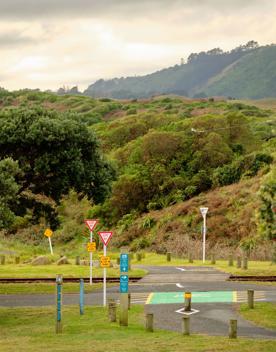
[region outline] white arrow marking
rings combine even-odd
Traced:
[[[186,271],[186,269],[177,267],[175,268],[182,271]]]
[[[176,283],[176,286],[179,288],[184,288],[184,286],[182,284],[178,283]]]

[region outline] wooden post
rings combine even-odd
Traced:
[[[1,255],[0,260],[1,261],[1,265],[5,265],[5,256],[3,255]]]
[[[75,260],[75,264],[78,265],[80,265],[80,256],[76,256]]]
[[[248,308],[253,309],[254,307],[254,290],[251,290],[251,289],[247,291],[248,304]]]
[[[142,254],[140,253],[136,253],[136,257],[137,261],[141,261],[142,259]]]
[[[212,265],[216,264],[215,254],[212,254],[211,257],[211,263]]]
[[[123,326],[128,326],[128,293],[120,293],[120,325]]]
[[[190,253],[188,253],[188,259],[189,263],[193,263],[193,261],[192,254]]]
[[[116,322],[116,303],[114,299],[109,299],[108,302],[108,313],[109,321],[112,322]]]
[[[229,258],[228,262],[228,266],[233,266],[233,255],[230,255]]]
[[[187,336],[190,335],[190,318],[189,316],[185,316],[183,317],[182,318],[182,334]]]
[[[167,252],[166,255],[167,262],[170,262],[171,260],[171,252]]]
[[[153,332],[153,325],[154,315],[151,313],[147,313],[146,316],[146,327],[145,325],[146,331],[151,332]]]
[[[191,311],[191,300],[192,296],[191,292],[185,292],[184,296],[185,298],[185,304],[184,311],[189,312]]]
[[[15,264],[19,264],[20,262],[20,257],[18,256],[16,257],[15,258]]]
[[[235,319],[230,319],[229,324],[229,338],[237,338],[237,320]]]
[[[245,257],[243,259],[242,265],[242,269],[247,270],[248,268],[248,259],[249,258]]]
[[[241,258],[239,255],[237,258],[237,268],[241,268]]]
[[[128,293],[128,310],[130,310],[131,306],[131,295],[132,294]]]
[[[63,280],[62,275],[57,275],[56,280],[56,333],[62,333],[62,282]]]

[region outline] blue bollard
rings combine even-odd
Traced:
[[[80,292],[79,303],[80,311],[80,315],[83,315],[84,313],[84,280],[82,279],[80,279]]]

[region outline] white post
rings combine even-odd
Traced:
[[[103,306],[106,306],[106,268],[104,268],[103,271],[104,276],[103,289]],[[107,250],[106,245],[104,245],[104,256],[106,256],[106,254]]]
[[[48,237],[50,249],[51,255],[53,255],[53,250],[51,241],[51,237]]]
[[[206,213],[203,217],[203,263],[205,263],[205,259],[206,247]]]
[[[92,252],[90,252],[90,285],[92,285],[92,273],[93,259]],[[90,243],[92,243],[93,237],[93,233],[94,232],[90,231]]]
[[[206,217],[208,210],[208,208],[204,207],[200,208],[200,209],[203,219],[203,253],[202,257],[203,263],[205,263],[206,251]]]

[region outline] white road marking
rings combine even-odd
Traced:
[[[181,314],[187,315],[191,315],[199,312],[201,311],[192,308],[190,312],[185,312],[185,308],[182,308],[174,312]]]
[[[178,283],[176,283],[176,286],[179,288],[184,288],[184,286],[182,284]]]
[[[186,271],[186,269],[178,267],[175,268],[182,271]]]

